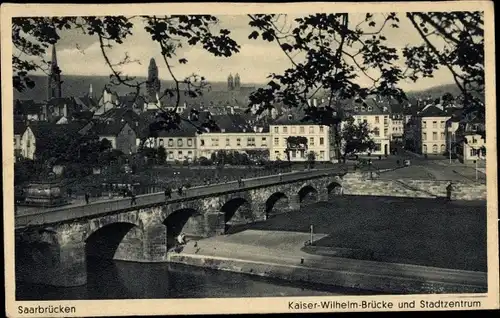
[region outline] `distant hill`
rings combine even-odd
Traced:
[[[94,94],[97,98],[101,95],[104,88],[110,81],[108,76],[88,76],[66,75],[61,77],[63,81],[62,88],[63,96],[82,96],[88,93],[90,84],[92,84]],[[47,76],[31,76],[35,83],[34,89],[28,89],[23,92],[14,91],[14,99],[31,99],[39,101],[45,100],[47,95]],[[407,96],[412,100],[429,97],[432,99],[439,97],[448,92],[455,96],[459,95],[461,92],[455,84],[446,84],[421,91],[413,91],[407,92]],[[211,82],[211,91],[226,91],[227,87],[227,82]],[[132,89],[123,85],[112,87],[120,95],[124,95],[132,91]],[[161,85],[162,89],[169,87],[174,87],[174,81],[161,80]],[[244,86],[261,87],[265,86],[264,84],[242,83]],[[137,81],[145,81],[147,77],[137,77]]]
[[[409,99],[414,98],[416,99],[428,97],[432,99],[434,99],[442,96],[446,93],[449,93],[453,95],[453,96],[457,96],[461,94],[461,92],[457,85],[453,83],[449,84],[446,84],[430,88],[425,90],[419,91],[411,91],[406,93]]]
[[[110,82],[110,78],[107,76],[88,76],[66,75],[62,77],[62,92],[63,96],[82,96],[88,93],[90,84],[92,84],[94,94],[97,98],[101,95],[104,88]],[[23,92],[14,91],[14,99],[32,99],[38,101],[44,101],[47,97],[47,76],[29,76],[35,81],[35,87],[32,89],[27,89]],[[210,85],[212,91],[223,91],[227,90],[227,82],[211,82]],[[118,86],[114,86],[111,88],[120,95],[124,95],[133,91],[133,89],[122,85]],[[161,88],[175,87],[174,81],[161,80]],[[263,86],[262,84],[242,83],[242,86],[247,87],[259,87]],[[137,77],[137,81],[145,81],[147,77]]]

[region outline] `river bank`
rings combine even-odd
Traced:
[[[411,294],[420,293],[467,293],[486,292],[487,286],[486,273],[480,272],[440,268],[425,266],[370,261],[310,254],[303,251],[304,243],[311,238],[308,233],[277,231],[246,230],[235,234],[214,237],[201,240],[188,242],[180,253],[171,253],[168,258],[169,262],[227,271],[280,279],[291,281],[323,284],[346,288],[374,291],[384,293]],[[315,234],[314,241],[324,238],[327,234]]]

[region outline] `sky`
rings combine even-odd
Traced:
[[[248,25],[249,19],[246,15],[234,15],[230,16],[219,16],[219,28],[225,28],[231,31],[230,37],[234,39],[241,47],[240,52],[228,58],[220,57],[215,57],[200,47],[184,46],[177,54],[173,70],[177,78],[183,78],[193,73],[203,76],[209,81],[226,81],[229,74],[239,73],[243,85],[256,83],[265,84],[270,80],[266,77],[271,73],[279,73],[291,66],[290,62],[276,42],[268,42],[261,39],[255,40],[247,39],[252,30]],[[70,30],[61,34],[61,40],[56,44],[58,62],[63,74],[80,75],[102,75],[107,76],[111,73],[109,67],[106,65],[96,38],[84,35],[80,31]],[[124,43],[109,50],[109,56],[113,64],[120,61],[127,52],[131,59],[140,62],[124,65],[119,70],[131,76],[147,76],[147,67],[151,58],[155,58],[159,71],[159,78],[167,80],[171,79],[162,58],[158,44],[152,41],[149,34],[143,29],[142,21],[136,21],[133,31],[133,35],[125,39]],[[390,44],[398,48],[403,48],[408,44],[413,45],[420,44],[421,40],[416,32],[412,28],[409,21],[401,15],[400,29],[386,27],[384,33]],[[400,87],[407,91],[422,90],[436,86],[454,82],[448,70],[442,69],[436,72],[434,78],[421,80],[415,83],[411,82],[401,82]],[[364,18],[365,14],[350,14],[350,23],[356,23]],[[370,84],[367,78],[359,77],[359,84]],[[184,58],[188,60],[188,64],[177,64],[179,58]],[[291,22],[293,17],[288,17],[287,23]]]

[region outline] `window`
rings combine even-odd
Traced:
[[[303,126],[299,127],[299,133],[303,134],[305,130]]]
[[[471,148],[470,152],[470,156],[476,156],[477,154],[477,153],[476,149],[472,148]]]
[[[287,138],[283,138],[283,145],[287,146]]]
[[[433,146],[433,149],[432,150],[435,155],[438,151],[438,147],[435,143]]]
[[[183,145],[183,140],[182,139],[178,139],[177,141],[177,145],[178,147],[182,147]]]
[[[191,138],[187,140],[187,144],[188,146],[192,146],[193,142],[193,141]]]
[[[277,146],[279,145],[279,138],[274,138],[274,145]]]
[[[293,126],[291,128],[291,133],[294,134],[296,133],[296,128],[297,127]]]
[[[226,146],[230,146],[230,139],[228,138],[226,138]]]
[[[372,107],[370,106],[368,106],[367,109],[368,111],[372,111]]]
[[[357,106],[355,106],[354,109],[355,112],[358,112],[359,111],[359,107]]]
[[[192,158],[192,151],[188,151],[188,158]]]
[[[422,128],[426,128],[426,121],[422,121]]]
[[[386,127],[384,130],[384,136],[387,136],[388,134],[388,130]]]
[[[262,146],[266,146],[267,144],[267,142],[266,137],[262,137],[261,144]]]
[[[14,139],[14,146],[18,145],[17,144],[17,141],[15,137]]]
[[[312,134],[314,133],[314,126],[309,126],[309,133]]]
[[[297,152],[296,154],[296,150],[292,150],[291,152],[291,156],[292,158],[296,158]]]
[[[178,159],[182,159],[183,158],[183,154],[182,151],[178,151]]]
[[[320,137],[320,145],[324,145],[324,137]]]
[[[205,146],[205,144],[204,139],[200,139],[200,146]]]
[[[168,139],[168,145],[169,147],[173,147],[173,139]]]
[[[358,117],[357,119],[357,123],[360,124],[361,122],[361,118]]]
[[[279,127],[274,127],[274,133],[279,133]]]
[[[427,153],[427,145],[424,144],[423,147],[423,152],[424,154]]]
[[[440,127],[443,128],[445,128],[445,122],[443,121],[440,122]]]
[[[437,132],[433,132],[432,135],[432,140],[437,140]]]
[[[169,151],[169,156],[168,154],[169,159],[174,159],[174,153],[171,151]]]
[[[319,131],[320,129],[320,133],[323,133],[324,131],[324,126],[320,126],[320,127]]]
[[[422,133],[422,140],[425,140],[423,141],[427,140],[427,133],[423,132],[425,133]]]
[[[309,142],[310,146],[314,146],[314,137],[310,137],[309,140]]]
[[[446,146],[443,144],[441,144],[441,153],[444,153],[446,150]]]
[[[159,146],[164,146],[164,141],[161,137],[159,140]]]
[[[441,140],[445,140],[445,133],[443,132],[441,132],[440,136],[441,134]]]
[[[375,123],[377,123],[378,125],[379,121],[379,116],[375,116]]]
[[[218,138],[213,138],[211,139],[212,145],[213,146],[217,146],[219,145],[218,140],[219,142]]]
[[[275,151],[274,153],[276,158],[279,159],[279,151]]]
[[[283,133],[288,133],[288,129],[287,128],[289,127],[283,127]]]
[[[433,121],[432,124],[432,128],[437,128],[437,121]]]
[[[380,134],[379,128],[376,127],[373,131],[374,136],[378,137]]]
[[[324,151],[320,151],[320,156],[318,157],[322,160],[324,160],[325,154],[325,152]]]
[[[255,146],[255,138],[253,137],[248,137],[247,140],[247,146]]]
[[[241,146],[241,138],[237,138],[237,146]]]

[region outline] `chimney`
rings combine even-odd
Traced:
[[[68,116],[67,111],[67,104],[65,103],[63,107],[63,116],[67,118],[67,114]]]

